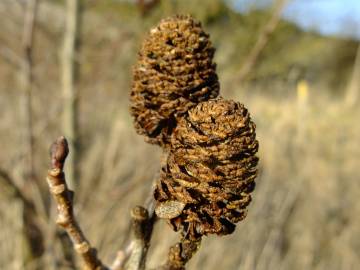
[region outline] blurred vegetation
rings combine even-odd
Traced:
[[[271,82],[281,80],[285,82],[306,78],[316,85],[320,85],[333,92],[341,92],[346,83],[354,62],[358,41],[336,37],[326,37],[314,32],[305,32],[293,23],[282,20],[272,35],[270,41],[261,55],[260,61],[247,79],[249,83],[262,83],[266,85]],[[141,35],[163,17],[176,13],[188,13],[199,19],[210,33],[217,49],[223,53],[217,56],[220,72],[236,72],[241,66],[246,56],[255,43],[262,28],[267,22],[270,16],[270,9],[254,10],[244,14],[234,11],[225,1],[213,0],[204,1],[196,0],[168,1],[164,0],[145,17],[140,17],[136,5],[129,1],[105,0],[107,1],[87,1],[94,4],[88,5],[89,9],[106,17],[113,20],[126,21],[126,24],[135,24]]]
[[[241,85],[236,81],[239,70],[270,16],[270,10],[253,10],[245,14],[236,13],[226,2],[219,0],[162,0],[143,16],[133,1],[111,0],[82,0],[83,11],[80,52],[76,59],[79,65],[79,142],[79,187],[75,197],[76,212],[89,238],[106,262],[113,260],[116,251],[127,240],[129,209],[137,204],[142,204],[150,189],[153,176],[158,170],[160,154],[156,147],[147,145],[133,130],[128,101],[131,84],[131,69],[144,36],[160,19],[174,13],[190,13],[202,22],[217,50],[214,58],[217,63],[222,95],[243,102],[248,107],[256,124],[260,147],[260,174],[248,218],[238,226],[236,233],[223,238],[207,237],[203,247],[191,262],[189,269],[260,270],[276,269],[357,270],[360,263],[360,214],[358,169],[360,164],[359,127],[360,108],[356,107],[350,109],[344,106],[342,99],[354,62],[358,41],[333,37],[325,37],[313,32],[305,32],[292,23],[282,20],[271,37],[253,70]],[[55,229],[48,190],[44,178],[48,165],[48,148],[51,142],[62,133],[60,124],[63,104],[60,88],[60,57],[64,27],[64,0],[42,0],[37,18],[34,51],[34,87],[32,105],[34,120],[35,169],[40,188],[39,193],[25,189],[37,199],[43,197],[48,215],[43,229],[49,234]],[[19,129],[21,125],[18,76],[23,17],[20,1],[0,0],[0,139],[1,143],[0,163],[19,184],[22,153]],[[23,253],[13,251],[22,249],[23,208],[19,200],[1,189],[0,196],[0,264],[2,269],[71,269],[63,263],[67,251],[62,251],[52,235],[46,238],[46,251],[37,266],[21,268]],[[155,266],[164,258],[168,248],[178,237],[161,221],[157,226],[150,251],[149,266]],[[299,91],[299,81],[304,81],[304,90]]]
[[[235,74],[241,67],[247,55],[256,42],[260,32],[269,19],[271,9],[252,9],[248,13],[242,14],[232,9],[228,1],[216,0],[183,0],[179,1],[169,0],[162,0],[142,17],[137,5],[132,0],[105,0],[101,1],[83,0],[82,5],[85,11],[96,14],[104,19],[110,24],[127,31],[130,36],[135,38],[137,46],[145,33],[162,18],[172,14],[181,13],[191,14],[201,21],[211,36],[216,48],[220,53],[215,55],[219,68],[219,73]],[[354,62],[358,42],[354,40],[336,37],[326,37],[314,32],[305,32],[293,23],[281,20],[271,37],[256,66],[245,80],[250,86],[256,84],[257,88],[281,81],[285,84],[293,84],[304,78],[310,81],[312,85],[326,89],[330,92],[342,95]],[[92,43],[92,36],[84,36],[82,40],[86,43]],[[285,87],[280,87],[276,91],[280,94],[289,89]],[[51,0],[55,3],[63,5],[63,0]],[[101,29],[94,29],[94,31],[101,31]],[[225,74],[224,78],[229,77]]]

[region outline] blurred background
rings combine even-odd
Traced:
[[[223,97],[246,103],[256,124],[260,148],[260,171],[248,217],[238,225],[234,234],[224,237],[209,236],[204,239],[201,249],[190,262],[188,269],[210,269],[249,270],[281,269],[354,270],[360,268],[360,182],[358,170],[360,166],[360,46],[360,2],[356,0],[177,0],[82,0],[0,0],[0,269],[74,269],[77,264],[67,237],[55,224],[56,212],[45,181],[49,160],[48,148],[58,135],[66,135],[70,142],[71,152],[66,169],[69,184],[75,191],[75,210],[85,233],[106,263],[110,263],[120,248],[129,240],[129,210],[137,204],[143,204],[149,193],[153,179],[159,169],[160,151],[158,147],[149,145],[134,131],[129,111],[129,95],[131,84],[131,69],[146,33],[164,17],[178,13],[191,14],[202,22],[217,50],[215,56]],[[149,268],[164,262],[169,247],[179,237],[161,220],[156,226],[148,259]]]

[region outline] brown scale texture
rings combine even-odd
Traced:
[[[131,95],[131,112],[135,120],[135,127],[138,133],[146,136],[148,142],[167,147],[169,144],[170,136],[177,122],[177,118],[202,101],[217,97],[219,92],[219,84],[216,72],[216,64],[212,61],[215,51],[209,39],[209,35],[204,32],[200,23],[189,16],[175,16],[161,21],[159,25],[151,30],[148,36],[143,43],[133,73],[133,81]]]
[[[168,156],[167,165],[162,168],[161,174],[154,193],[158,208],[168,205],[170,201],[180,202],[170,204],[182,206],[177,214],[169,216],[168,220],[174,230],[182,232],[187,239],[199,239],[202,235],[213,234],[223,235],[232,233],[235,228],[235,224],[245,218],[247,212],[246,208],[252,199],[250,193],[254,190],[258,159],[256,155],[258,148],[255,131],[255,125],[251,120],[248,110],[240,103],[220,99],[216,99],[200,103],[194,108],[189,111],[187,115],[180,120],[172,136],[172,148]]]

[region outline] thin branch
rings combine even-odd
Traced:
[[[19,199],[23,205],[23,209],[22,217],[24,224],[23,230],[24,238],[24,244],[27,248],[28,256],[25,260],[25,264],[34,259],[39,257],[43,254],[44,248],[43,244],[44,240],[42,234],[45,222],[41,219],[42,217],[38,214],[34,205],[32,202],[15,182],[13,178],[5,170],[0,168],[0,180],[3,180],[3,185],[2,186],[10,190],[11,195],[15,198]]]
[[[159,0],[136,0],[136,6],[137,4],[139,11],[140,9],[141,16],[144,17],[149,14],[149,13],[155,6],[159,4]]]
[[[358,101],[359,100],[360,78],[360,43],[359,43],[355,58],[355,61],[351,77],[350,78],[346,93],[345,100],[346,105],[350,107],[354,106]]]
[[[38,1],[36,0],[29,0],[27,4],[25,18],[23,33],[23,47],[27,49],[27,50],[31,50],[33,44],[33,40],[35,24],[35,17],[36,19]]]
[[[25,12],[23,32],[22,41],[23,59],[20,74],[21,87],[23,92],[22,105],[22,112],[24,124],[23,127],[23,137],[25,157],[24,162],[23,175],[24,179],[34,179],[34,161],[33,154],[34,156],[33,136],[32,95],[33,73],[33,59],[32,55],[34,38],[35,20],[37,12],[38,0],[32,0],[27,2]]]
[[[165,270],[185,270],[185,266],[188,261],[192,258],[199,248],[201,243],[201,239],[195,241],[189,240],[182,238],[180,242],[177,243],[169,249],[168,259],[165,265],[160,268],[160,269]]]
[[[77,96],[78,94],[76,86],[77,78],[77,74],[76,55],[78,51],[79,40],[80,16],[81,9],[80,8],[80,0],[67,0],[65,5],[66,9],[66,23],[65,27],[63,48],[62,55],[61,78],[63,97],[63,130],[69,141],[70,148],[72,149],[72,154],[68,159],[68,182],[70,187],[74,189],[76,185],[74,181],[77,171],[76,165],[77,155],[77,114],[78,104]]]
[[[4,47],[3,44],[1,48],[0,46],[0,56],[12,66],[16,68],[20,67],[22,65],[23,59],[16,54],[13,50],[8,47]],[[4,43],[0,40],[0,41],[2,44]]]
[[[130,243],[130,245],[128,245],[126,249],[118,251],[115,259],[110,269],[113,270],[123,270],[127,261],[131,254],[133,249],[133,247]]]
[[[52,145],[50,150],[51,158],[51,168],[48,172],[47,181],[50,191],[54,198],[57,205],[58,215],[56,223],[64,229],[65,229],[73,244],[75,250],[84,261],[84,269],[91,270],[104,270],[108,269],[98,258],[96,249],[90,245],[89,241],[85,237],[78,223],[75,218],[73,208],[73,192],[68,189],[63,170],[65,160],[69,152],[67,141],[64,137],[59,137]]]
[[[7,173],[4,169],[0,168],[0,179],[3,180],[3,181],[5,188],[9,189],[13,196],[19,199],[23,202],[24,205],[32,205],[25,195],[21,190],[15,183],[15,182],[8,172]]]
[[[147,253],[149,247],[154,225],[157,219],[155,212],[155,207],[151,188],[151,192],[147,198],[145,204],[146,208],[141,206],[137,206],[132,210],[131,215],[132,220],[131,225],[131,229],[134,235],[130,242],[125,249],[118,251],[117,255],[112,265],[111,270],[120,270],[124,269],[125,265],[127,270],[139,270],[144,269]]]
[[[137,206],[132,209],[131,213],[132,225],[134,236],[132,243],[132,252],[127,263],[127,270],[145,270],[145,263],[153,228],[153,221],[150,219],[154,219],[154,216],[150,216],[148,210],[141,206]]]
[[[240,69],[238,76],[238,81],[241,82],[244,80],[251,71],[255,65],[261,53],[266,46],[269,40],[271,35],[274,31],[279,23],[282,11],[286,4],[288,0],[275,0],[274,8],[271,17],[264,27],[260,33],[258,38],[254,46],[245,60],[244,63]]]

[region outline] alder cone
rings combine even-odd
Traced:
[[[161,21],[159,25],[151,30],[144,42],[138,56],[138,60],[133,71],[133,81],[131,95],[131,112],[134,118],[135,127],[138,133],[145,136],[148,142],[167,147],[169,144],[170,136],[177,122],[177,118],[202,101],[217,97],[219,92],[219,84],[216,72],[216,64],[212,61],[215,50],[212,46],[208,35],[202,30],[201,23],[188,16],[175,16]]]
[[[258,148],[255,131],[255,125],[251,120],[248,110],[241,103],[219,99],[199,103],[195,108],[189,111],[187,115],[180,120],[172,136],[172,148],[168,156],[167,165],[162,168],[161,174],[154,193],[160,217],[167,218],[174,230],[182,232],[187,239],[199,239],[202,235],[213,234],[223,235],[232,233],[235,228],[235,224],[245,218],[247,212],[246,208],[252,199],[250,193],[254,190],[258,159],[256,155]],[[161,209],[173,201],[172,205],[180,205],[179,209],[168,216],[161,216],[161,213],[169,213]]]

